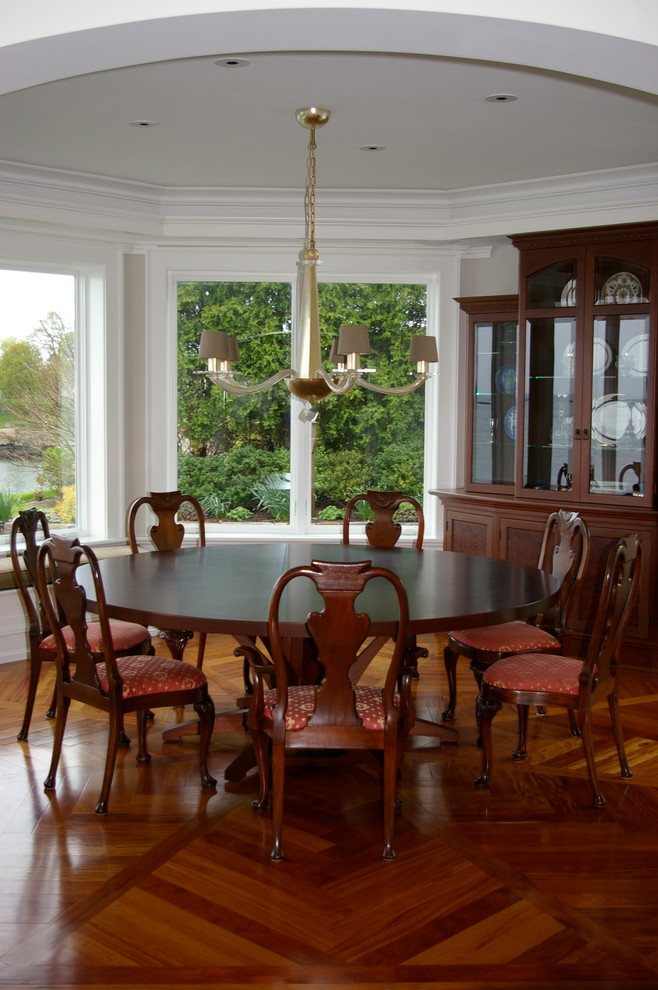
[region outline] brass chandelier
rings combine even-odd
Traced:
[[[331,394],[346,394],[357,385],[378,393],[389,395],[402,395],[420,388],[430,376],[429,364],[438,361],[436,338],[424,335],[411,336],[409,361],[417,366],[411,382],[393,387],[379,385],[362,376],[376,369],[361,367],[361,356],[371,353],[367,326],[343,325],[332,345],[330,361],[336,365],[329,373],[322,368],[320,341],[317,270],[320,260],[315,241],[316,129],[325,126],[332,112],[322,108],[310,107],[295,111],[298,123],[310,131],[305,196],[305,239],[298,261],[297,328],[297,370],[285,368],[256,385],[236,381],[231,367],[240,357],[236,338],[223,331],[203,331],[201,337],[199,356],[208,360],[208,370],[203,372],[212,382],[234,396],[258,393],[285,379],[291,393],[305,404],[299,419],[313,422],[317,417],[314,403]]]

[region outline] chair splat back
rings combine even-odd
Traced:
[[[396,777],[407,735],[415,722],[410,690],[413,668],[406,664],[409,613],[406,594],[400,579],[390,570],[371,566],[371,562],[333,562],[313,561],[310,565],[293,568],[281,576],[274,587],[270,603],[267,641],[269,657],[252,647],[243,646],[235,652],[248,658],[253,673],[254,689],[248,720],[258,767],[260,793],[254,809],[263,810],[269,801],[271,775],[273,843],[271,857],[274,861],[284,859],[281,842],[286,752],[294,749],[371,751],[383,752],[383,779],[384,859],[395,858],[392,844]],[[390,583],[398,601],[397,626],[382,686],[363,686],[353,681],[353,670],[357,669],[372,625],[368,614],[356,610],[357,598],[374,578]],[[322,673],[320,684],[294,684],[286,653],[286,645],[279,620],[281,600],[287,589],[294,595],[292,583],[310,579],[323,600],[323,609],[308,614],[306,628]]]
[[[275,676],[277,686],[287,686],[287,665],[277,617],[281,596],[286,586],[296,578],[305,577],[313,581],[323,598],[325,608],[320,612],[311,612],[307,618],[306,627],[317,651],[316,659],[323,671],[323,679],[317,694],[315,710],[308,725],[363,726],[357,715],[354,686],[350,678],[350,672],[369,633],[371,623],[368,614],[356,612],[354,606],[357,598],[371,579],[390,575],[383,568],[372,568],[369,561],[336,564],[328,562],[314,561],[311,567],[299,567],[287,572],[277,584],[270,605],[268,634],[270,646],[276,669]],[[389,666],[395,684],[395,670],[401,666],[405,648],[405,637],[397,637],[394,655]],[[408,621],[408,608],[405,595],[400,604],[401,622],[404,628]],[[385,696],[392,695],[391,685],[386,685]],[[284,716],[275,710],[275,717]],[[396,587],[400,583],[396,576]]]
[[[343,521],[342,543],[346,545],[350,544],[350,524],[355,507],[359,501],[367,502],[374,514],[374,519],[366,521],[365,532],[369,545],[385,548],[393,548],[397,543],[401,534],[401,525],[394,520],[394,513],[406,502],[415,510],[419,529],[413,546],[418,550],[422,549],[424,534],[424,517],[422,508],[416,499],[398,491],[379,491],[369,490],[365,493],[356,495],[350,499],[346,506]]]
[[[589,536],[585,523],[576,511],[560,510],[551,514],[547,519],[540,554],[539,567],[549,572],[558,580],[560,588],[558,599],[552,609],[543,616],[533,617],[534,624],[549,627],[557,639],[562,639],[570,626],[579,588],[589,560]]]
[[[40,640],[49,634],[50,630],[46,623],[46,618],[42,604],[39,598],[37,578],[37,556],[39,544],[50,537],[50,532],[47,518],[43,512],[34,506],[19,512],[12,522],[10,541],[10,552],[13,569],[19,593],[28,619],[30,635]],[[36,603],[26,580],[26,573],[32,588],[36,594]],[[20,551],[19,544],[21,538],[25,547]]]
[[[84,588],[77,582],[76,571],[81,562],[90,564],[95,578],[98,567],[97,561],[85,556],[79,540],[68,540],[56,534],[43,543],[39,551],[37,579],[39,583],[40,593],[56,644],[56,649],[63,659],[64,677],[100,690],[96,667],[99,659],[90,646],[87,634],[87,598]],[[105,662],[112,670],[112,677],[116,679],[118,674],[102,589],[100,589],[98,602],[101,639],[104,645],[103,657]],[[67,648],[62,630],[62,626],[68,626],[73,633],[73,649]],[[53,583],[49,584],[49,575],[54,575]]]
[[[201,547],[206,546],[205,531],[205,519],[202,506],[194,496],[176,491],[166,492],[151,492],[133,501],[129,508],[127,525],[129,545],[132,553],[139,553],[136,522],[138,513],[142,506],[147,506],[157,519],[157,523],[149,528],[149,537],[154,548],[158,551],[173,551],[181,548],[185,533],[185,525],[178,521],[177,515],[183,506],[187,506],[195,515],[198,528],[196,543]],[[159,634],[166,642],[172,657],[182,659],[187,644],[194,634],[191,630],[160,630]],[[201,669],[203,662],[207,633],[200,633],[198,637],[197,666]]]
[[[205,546],[205,523],[203,510],[196,497],[176,491],[167,492],[151,492],[137,499],[131,504],[128,514],[128,531],[130,547],[133,554],[139,550],[136,532],[136,517],[141,506],[148,506],[157,518],[157,523],[150,527],[148,533],[153,546],[158,550],[178,550],[182,545],[185,533],[185,525],[177,520],[177,514],[185,504],[189,505],[195,514],[198,527],[198,546]]]
[[[608,693],[609,685],[615,680],[617,657],[638,592],[641,563],[641,546],[638,534],[634,533],[618,541],[611,550],[607,561],[599,604],[586,657],[586,670],[580,684],[586,683],[589,695]],[[587,703],[584,697],[582,703]]]

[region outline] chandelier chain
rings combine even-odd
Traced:
[[[310,133],[307,162],[307,175],[305,195],[305,237],[308,248],[315,251],[315,203],[316,181],[316,160],[315,153],[316,149],[315,134],[315,128],[311,127]]]

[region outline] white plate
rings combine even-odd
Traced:
[[[613,355],[610,345],[603,339],[596,337],[593,343],[593,374],[597,375],[603,373],[610,365],[612,361]]]
[[[603,396],[593,404],[592,421],[592,436],[603,445],[618,444],[630,426],[632,432],[628,438],[631,442],[642,440],[646,433],[646,403],[628,399],[622,394],[612,393]]]
[[[630,340],[624,348],[620,358],[620,368],[624,373],[634,377],[644,377],[648,374],[649,341],[649,334],[640,334]]]
[[[561,294],[561,305],[565,307],[571,307],[576,305],[576,279],[570,279],[565,285]]]

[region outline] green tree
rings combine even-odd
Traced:
[[[196,282],[178,284],[178,408],[179,451],[200,456],[215,454],[248,444],[271,450],[289,446],[289,393],[284,384],[252,396],[231,396],[216,387],[205,376],[195,373],[205,369],[205,363],[198,355],[200,337],[203,330],[223,330],[236,337],[240,348],[240,359],[236,374],[236,380],[261,381],[282,368],[290,366],[291,314],[291,286],[286,283],[269,283]]]
[[[75,450],[74,399],[74,335],[58,314],[50,312],[47,316],[26,340],[6,339],[0,343],[0,405],[14,419],[22,442],[41,450],[47,447],[60,447],[73,458]]]
[[[236,379],[261,380],[290,365],[291,291],[286,283],[219,283],[180,283],[178,295],[179,453],[204,458],[242,449],[287,452],[289,444],[290,395],[284,383],[250,397],[232,397],[198,373],[205,364],[197,355],[202,330],[224,330],[238,338],[241,359],[235,369]],[[400,487],[415,493],[422,491],[422,440],[424,428],[424,390],[403,396],[384,396],[357,387],[347,396],[330,396],[320,402],[315,449],[315,480],[318,505],[346,501],[352,494],[367,487]],[[327,371],[332,340],[343,323],[369,325],[372,353],[363,363],[376,368],[371,380],[390,387],[407,382],[410,335],[426,331],[426,291],[424,285],[326,283],[319,286],[321,345]],[[212,470],[224,497],[228,481],[216,467]],[[187,457],[180,466],[190,478],[192,467]]]

